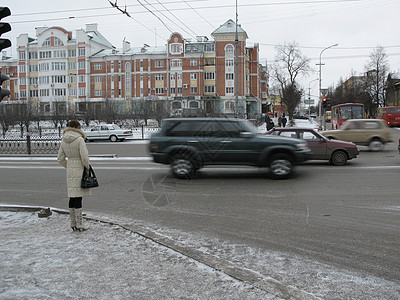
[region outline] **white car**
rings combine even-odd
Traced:
[[[87,137],[87,141],[100,140],[109,140],[113,142],[115,142],[119,140],[122,141],[126,138],[130,137],[133,135],[131,130],[128,130],[122,129],[118,126],[114,124],[100,124],[102,125],[97,125],[93,127],[88,130],[84,131]]]

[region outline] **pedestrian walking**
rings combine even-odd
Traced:
[[[63,136],[57,158],[59,164],[66,168],[67,193],[69,200],[70,225],[73,230],[86,230],[90,228],[82,222],[82,197],[91,195],[91,189],[81,189],[81,180],[85,166],[88,170],[90,165],[89,156],[85,141],[86,137],[85,133],[81,129],[81,124],[76,120],[71,120],[63,131]]]
[[[287,120],[285,116],[285,113],[283,113],[281,123],[282,121],[282,126],[285,127],[287,123]]]
[[[282,118],[279,114],[278,121],[278,127],[281,127],[282,125]]]

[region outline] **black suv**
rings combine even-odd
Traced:
[[[160,131],[151,136],[149,149],[155,163],[170,164],[173,174],[178,178],[190,178],[197,170],[206,165],[243,165],[263,167],[268,167],[275,178],[286,178],[292,173],[294,164],[307,160],[310,150],[305,142],[298,139],[261,135],[253,125],[244,120],[229,118],[171,118],[163,121]]]

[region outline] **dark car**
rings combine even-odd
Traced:
[[[310,159],[315,160],[327,160],[334,165],[340,166],[345,165],[348,160],[356,158],[359,153],[357,146],[353,143],[336,140],[330,140],[323,136],[313,129],[307,128],[287,127],[289,128],[275,128],[267,132],[266,134],[283,136],[301,139],[306,141],[312,152]]]
[[[178,178],[191,178],[195,171],[207,165],[243,165],[263,167],[268,167],[275,178],[284,178],[292,173],[294,164],[307,160],[310,150],[306,143],[301,140],[259,134],[254,126],[245,120],[225,118],[171,118],[163,121],[160,131],[152,135],[149,143],[150,153],[156,163],[170,164],[172,172]]]

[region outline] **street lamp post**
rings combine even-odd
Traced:
[[[309,102],[308,106],[309,114],[311,114],[310,109],[310,107],[311,103],[310,105],[311,97],[311,83],[313,83],[315,81],[319,80],[319,78],[317,78],[315,79],[311,81],[310,80],[309,87],[309,93],[308,98]]]
[[[338,46],[338,43],[336,43],[325,48],[320,52],[319,59],[319,64],[316,65],[319,65],[319,101],[320,99],[319,106],[319,110],[320,124],[322,128],[322,121],[321,117],[322,113],[322,97],[321,88],[322,80],[321,71],[322,61],[321,63],[322,54],[324,51],[333,47]],[[326,125],[324,121],[325,127],[324,130],[326,129]],[[325,121],[325,113],[324,115],[324,119]]]

